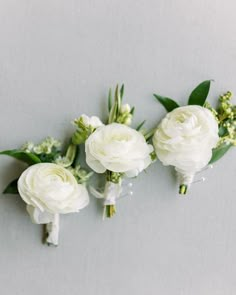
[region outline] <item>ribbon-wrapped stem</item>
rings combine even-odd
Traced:
[[[121,184],[122,180],[121,175],[122,174],[110,171],[107,171],[106,176],[106,181],[104,193],[104,213],[106,217],[110,218],[114,216],[116,212],[116,208],[115,203],[116,205],[116,199],[119,198],[121,191]]]
[[[46,242],[48,245],[52,245],[56,246],[58,245],[59,235],[59,214],[54,214],[53,216],[53,220],[50,222],[46,224]]]
[[[32,222],[35,224],[44,224],[45,226],[45,234],[46,238],[45,241],[48,245],[52,245],[56,246],[58,245],[59,235],[59,214],[57,213],[53,214],[45,211],[42,211],[38,208],[34,207],[30,205],[27,205],[26,209],[31,218]]]
[[[179,194],[184,195],[186,194],[188,189],[192,183],[194,178],[194,173],[188,173],[181,171],[180,171],[176,169],[178,179],[179,183]]]

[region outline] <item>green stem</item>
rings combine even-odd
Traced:
[[[116,212],[116,208],[115,205],[107,205],[105,206],[106,208],[106,217],[109,218],[110,218],[114,216]]]
[[[184,195],[188,192],[187,191],[188,186],[184,184],[181,184],[179,187],[179,194]]]
[[[107,170],[106,175],[106,180],[110,182],[116,183],[120,183],[121,179],[121,173],[118,173]],[[115,215],[116,211],[116,206],[114,205],[105,205],[105,209],[106,217],[109,218],[113,217]]]

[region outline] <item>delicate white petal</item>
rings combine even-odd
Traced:
[[[60,213],[64,214],[66,213],[77,212],[88,204],[88,194],[85,187],[78,184],[75,178],[70,171],[62,167],[62,166],[50,163],[41,163],[31,166],[23,172],[18,181],[18,187],[19,193],[23,200],[29,205],[28,210],[32,217],[43,218],[43,214],[44,212],[46,217],[48,213],[53,214]],[[33,212],[31,207],[39,209]],[[41,215],[38,214],[40,209]]]
[[[153,137],[153,143],[157,156],[164,165],[171,165],[176,167],[179,171],[186,172],[197,172],[207,165],[212,155],[212,149],[216,146],[219,139],[218,134],[218,124],[211,112],[204,107],[192,105],[192,106],[179,107],[167,114],[158,127]]]
[[[33,206],[29,205],[26,206],[27,211],[31,218],[31,221],[36,224],[46,224],[53,221],[54,219],[54,214],[49,213],[44,211],[43,213],[40,209],[39,209]]]
[[[143,135],[139,132],[123,124],[114,123],[99,128],[92,134],[88,138],[85,143],[86,161],[89,166],[97,173],[103,173],[107,170],[125,173],[132,170],[136,171],[135,175],[143,170],[151,163],[150,154],[153,150],[152,146],[147,144]],[[150,162],[146,160],[150,158]]]

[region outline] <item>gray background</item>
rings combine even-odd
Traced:
[[[234,0],[184,0],[178,1],[164,0],[84,1],[76,0],[0,0],[0,7],[0,127],[1,133],[0,150],[18,147],[28,139],[36,142],[49,135],[65,140],[73,131],[70,121],[82,113],[101,115],[106,118],[106,95],[109,87],[124,82],[126,86],[125,100],[137,108],[135,124],[144,119],[149,119],[148,127],[154,126],[165,112],[153,98],[151,93],[156,92],[175,98],[183,105],[194,86],[205,79],[215,79],[209,99],[214,102],[220,93],[229,90],[235,91],[236,43],[235,13],[236,5]],[[202,184],[194,184],[188,197],[179,197],[176,193],[176,185],[171,168],[163,168],[159,161],[134,182],[134,198],[121,200],[118,205],[118,215],[111,220],[102,221],[99,202],[92,198],[90,206],[78,214],[63,216],[61,231],[61,245],[57,248],[49,248],[41,244],[42,227],[31,223],[19,196],[1,196],[0,204],[0,293],[5,295],[48,294],[118,295],[122,294],[175,295],[225,295],[236,294],[236,243],[235,152],[233,149],[214,169],[206,172],[207,181]],[[23,165],[6,157],[1,157],[0,168],[0,191],[24,169]]]

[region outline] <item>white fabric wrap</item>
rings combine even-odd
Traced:
[[[196,173],[189,173],[191,172],[187,173],[182,171],[179,171],[179,170],[175,168],[175,170],[176,170],[179,183],[179,185],[185,185],[189,187],[193,182],[193,181],[195,174]]]
[[[38,224],[46,224],[47,237],[46,240],[47,243],[50,244],[57,246],[58,245],[59,235],[59,214],[54,214],[43,211],[43,212],[39,209],[30,205],[27,205],[26,209],[33,223]]]
[[[109,205],[115,205],[116,203],[116,199],[119,198],[119,197],[121,193],[121,184],[119,183],[115,183],[108,181],[107,181],[105,185],[104,194],[104,206]]]

